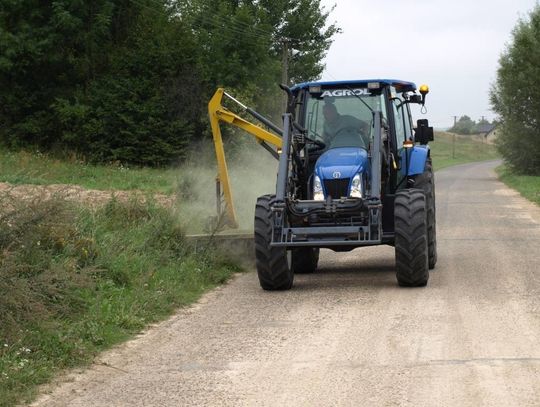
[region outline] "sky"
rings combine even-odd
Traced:
[[[528,13],[536,5],[536,0],[322,0],[321,4],[328,10],[336,5],[328,20],[337,22],[343,33],[337,35],[327,55],[323,80],[337,80],[383,78],[400,79],[429,85],[430,91],[426,103],[428,111],[426,115],[432,125],[439,128],[450,127],[453,123],[453,116],[469,115],[475,121],[484,116],[491,121],[496,115],[490,110],[489,90],[496,77],[499,57],[511,40],[511,33],[519,18],[527,17]],[[423,118],[418,109],[413,109],[414,118]]]

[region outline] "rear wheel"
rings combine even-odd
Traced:
[[[414,187],[424,191],[426,198],[428,229],[428,242],[429,264],[429,268],[432,269],[435,267],[437,260],[436,224],[435,190],[434,176],[433,172],[431,159],[427,160],[424,173],[421,174],[415,177]]]
[[[428,249],[428,236],[426,199],[423,191],[418,189],[407,189],[409,190],[400,191],[396,194],[394,207],[395,227],[395,241],[396,275],[399,285],[413,287],[426,285],[429,278]]]
[[[271,206],[275,198],[275,195],[265,195],[258,198],[256,203],[254,227],[256,266],[257,272],[261,287],[265,290],[286,290],[292,288],[294,275],[291,265],[292,258],[291,253],[284,248],[280,247],[271,247],[272,235],[272,219]]]
[[[319,248],[299,248],[292,250],[292,264],[293,272],[299,274],[306,274],[313,273],[316,269],[318,264],[319,256]]]

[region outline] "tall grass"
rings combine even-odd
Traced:
[[[454,165],[462,164],[471,162],[491,160],[500,158],[494,145],[489,144],[484,141],[482,136],[462,136],[444,132],[437,132],[435,135],[435,141],[430,142],[431,151],[431,155],[433,159],[434,168],[437,170]]]
[[[497,172],[499,176],[500,180],[512,188],[516,189],[521,195],[540,206],[540,176],[520,175],[516,175],[506,166],[497,167]]]
[[[177,214],[168,209],[135,200],[123,204],[114,200],[95,211],[68,203],[59,197],[48,200],[36,200],[23,204],[4,199],[0,217],[0,406],[10,406],[33,397],[37,385],[45,382],[62,369],[90,362],[96,353],[128,337],[149,323],[165,317],[177,307],[192,302],[206,290],[226,281],[238,268],[232,260],[208,247],[194,248],[185,239]]]
[[[90,189],[106,190],[110,189],[121,190],[136,190],[169,194],[174,192],[174,188],[178,178],[178,172],[176,168],[161,169],[129,167],[118,164],[104,165],[92,165],[78,159],[74,156],[60,159],[40,152],[19,151],[13,152],[0,147],[0,182],[7,182],[13,184],[33,184],[38,185],[61,184],[75,184]]]

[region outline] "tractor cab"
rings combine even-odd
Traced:
[[[309,174],[308,199],[323,200],[328,198],[337,199],[345,197],[354,198],[364,198],[370,175],[369,157],[374,144],[372,139],[375,137],[374,112],[379,112],[382,126],[382,153],[386,158],[391,157],[396,161],[400,157],[405,141],[413,140],[413,129],[409,103],[424,101],[412,93],[417,89],[415,83],[392,80],[363,80],[365,81],[304,83],[296,86],[292,89],[296,104],[295,116],[298,123],[304,127],[308,138],[320,142],[317,147],[309,149]],[[398,173],[390,174],[387,170],[388,178],[383,180],[385,187],[391,188],[399,183],[403,176]]]

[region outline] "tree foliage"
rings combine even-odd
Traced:
[[[497,140],[498,149],[509,166],[518,173],[540,175],[540,6],[537,5],[526,19],[520,20],[514,29],[511,42],[500,57],[496,81],[492,86],[491,95],[491,102],[493,110],[498,114],[500,122],[499,133]]]
[[[166,7],[153,1],[106,0],[84,1],[58,0],[51,3],[25,0],[13,0],[5,4],[1,14],[2,30],[0,37],[3,58],[0,62],[0,84],[3,90],[0,97],[1,115],[5,124],[0,130],[0,137],[10,146],[36,146],[46,149],[55,148],[80,152],[93,161],[114,161],[157,165],[166,163],[180,156],[193,131],[192,120],[198,118],[198,112],[193,112],[193,106],[203,106],[202,102],[185,93],[198,86],[196,74],[195,44],[188,31],[178,24],[172,25]]]
[[[467,135],[471,134],[476,125],[476,123],[468,116],[463,114],[451,129],[448,131],[453,132],[458,134]]]
[[[298,52],[291,53],[291,76],[295,81],[316,79],[322,72],[324,55],[338,29],[327,24],[328,14],[320,5],[320,0],[281,1],[195,0],[57,0],[50,2],[31,0],[4,0],[0,7],[0,140],[10,146],[77,151],[93,161],[114,161],[151,165],[162,165],[180,159],[189,143],[207,134],[206,102],[217,86],[225,86],[241,97],[269,111],[280,103],[276,85],[280,82],[281,39],[288,36]]]

